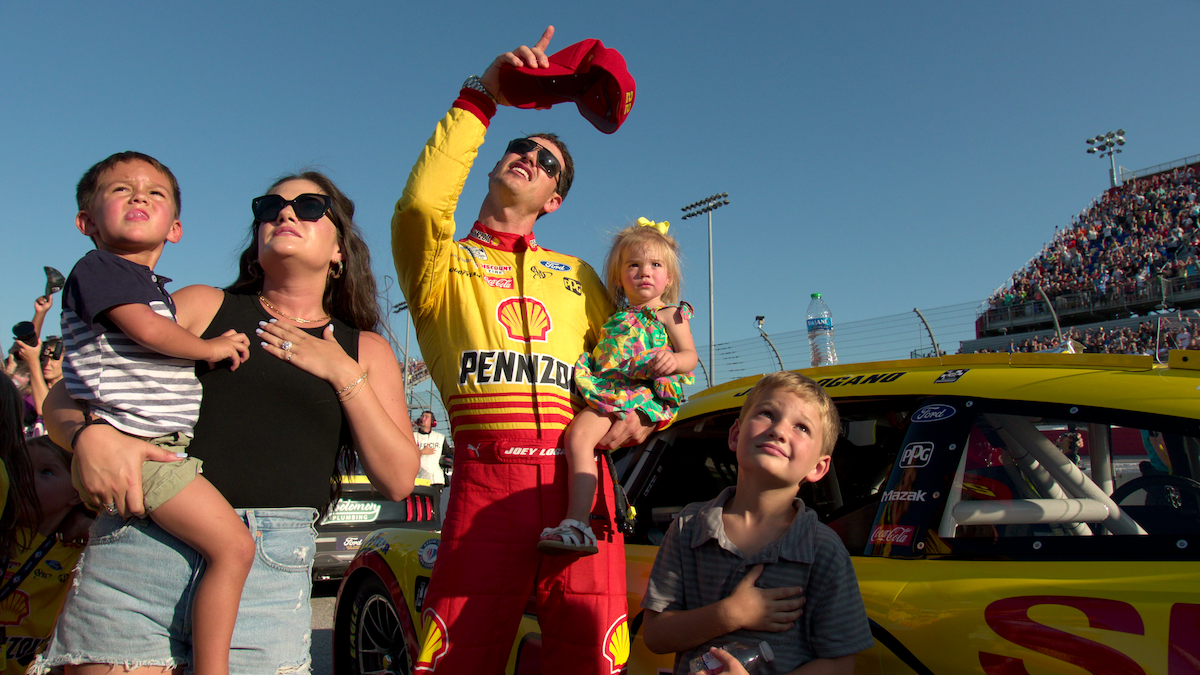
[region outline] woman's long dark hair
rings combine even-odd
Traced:
[[[370,253],[354,220],[355,204],[325,174],[313,170],[308,170],[295,174],[289,174],[278,179],[268,188],[267,193],[290,181],[305,180],[316,184],[322,193],[331,196],[333,204],[328,216],[336,227],[344,268],[339,278],[329,275],[323,298],[323,308],[326,313],[352,327],[365,331],[378,331],[382,323],[382,315],[377,300],[375,279],[371,270]],[[236,294],[259,294],[263,289],[264,271],[258,261],[259,250],[257,236],[259,220],[251,223],[248,245],[239,258],[238,277],[226,290]],[[331,484],[329,501],[321,515],[341,496],[342,473],[357,464],[348,424],[344,421]]]
[[[310,170],[281,177],[270,186],[268,193],[285,183],[296,180],[305,180],[316,184],[323,194],[329,195],[334,202],[329,217],[336,227],[345,270],[339,278],[329,277],[323,299],[323,308],[326,313],[359,330],[377,331],[383,319],[377,301],[375,279],[371,269],[369,249],[363,241],[361,232],[353,220],[355,205],[329,178],[320,172]],[[259,222],[254,220],[251,225],[248,245],[240,256],[237,279],[225,290],[238,294],[258,294],[263,288],[264,272],[258,261],[258,247],[257,234]]]
[[[7,497],[0,515],[0,557],[10,555],[32,544],[32,533],[38,532],[41,522],[41,511],[35,487],[32,465],[24,439],[23,419],[24,415],[24,402],[14,385],[8,377],[0,376],[0,459],[7,474],[9,483]],[[27,527],[30,534],[17,542],[18,526]]]

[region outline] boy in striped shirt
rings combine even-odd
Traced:
[[[164,286],[170,280],[153,272],[166,243],[181,239],[180,196],[177,180],[166,166],[141,152],[120,152],[105,159],[85,173],[77,186],[77,228],[97,246],[77,262],[66,282],[63,302],[64,378],[68,394],[85,407],[87,424],[76,433],[72,446],[91,424],[107,424],[126,434],[175,451],[182,461],[167,463],[150,461],[143,463],[142,482],[145,511],[160,526],[205,556],[207,567],[195,596],[193,616],[193,669],[198,675],[228,673],[228,653],[242,589],[254,556],[254,542],[241,518],[209,482],[199,475],[201,462],[185,453],[199,412],[202,390],[193,370],[198,359],[214,364],[228,359],[233,370],[248,357],[248,337],[232,331],[213,339],[203,340],[177,324],[174,302]],[[83,483],[78,456],[72,466],[73,482],[88,505],[112,517],[129,511],[124,495],[91,494]]]
[[[818,481],[828,472],[840,427],[838,411],[825,390],[804,375],[782,371],[764,376],[749,393],[729,433],[729,448],[737,453],[738,469],[736,486],[725,489],[714,501],[689,504],[671,526],[657,554],[642,606],[646,610],[643,629],[646,646],[655,653],[676,652],[675,674],[688,674],[690,659],[706,654],[729,673],[746,673],[739,663],[715,645],[736,641],[756,646],[765,640],[775,656],[755,671],[764,675],[813,672],[846,674],[854,671],[856,653],[874,645],[850,557],[840,538],[796,497],[801,483]]]

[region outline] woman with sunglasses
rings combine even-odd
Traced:
[[[282,178],[252,204],[254,216],[249,244],[240,258],[238,279],[226,290],[194,285],[174,293],[180,325],[205,338],[231,330],[258,335],[249,358],[235,371],[196,367],[205,394],[189,452],[204,460],[205,474],[243,518],[256,541],[256,556],[242,596],[230,654],[230,673],[259,673],[306,669],[309,656],[311,566],[315,548],[314,520],[338,495],[341,472],[357,458],[373,485],[392,500],[403,499],[411,492],[420,462],[407,414],[401,370],[388,343],[373,330],[381,324],[368,252],[353,221],[354,205],[326,176],[312,171]],[[113,655],[106,662],[68,666],[68,673],[108,672],[112,664],[140,663],[135,673],[181,672],[191,658],[191,627],[184,620],[201,562],[199,555],[146,520],[99,517],[77,589],[66,604],[53,642],[33,672],[89,654]],[[56,389],[47,408],[52,433],[73,444],[89,487],[96,487],[127,516],[141,514],[140,463],[145,459],[172,460],[157,449],[99,425],[84,426],[79,410],[60,400]],[[138,601],[131,602],[127,589],[136,588]]]

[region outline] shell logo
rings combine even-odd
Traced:
[[[0,626],[14,626],[19,625],[30,614],[30,602],[29,597],[24,591],[18,590],[12,593],[0,603]]]
[[[617,675],[624,672],[630,649],[630,640],[627,621],[627,615],[621,615],[609,628],[604,641],[604,656],[610,667],[610,675]]]
[[[544,304],[535,298],[524,296],[507,298],[496,307],[496,319],[505,329],[509,339],[522,342],[540,341],[545,343],[548,333],[553,329],[550,315]]]
[[[434,672],[438,661],[447,653],[449,644],[448,633],[444,621],[432,608],[424,611],[424,621],[426,630],[419,657],[413,669],[417,672]]]

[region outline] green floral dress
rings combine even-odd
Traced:
[[[658,352],[671,349],[665,326],[658,319],[653,309],[643,307],[618,310],[604,325],[600,341],[590,354],[582,354],[576,363],[574,378],[580,394],[590,406],[605,414],[616,413],[623,417],[626,411],[634,409],[641,410],[653,421],[660,422],[672,419],[678,406],[684,401],[683,386],[694,383],[692,372],[655,378],[648,366]],[[690,320],[694,312],[690,304],[681,302],[678,306],[684,318]]]

